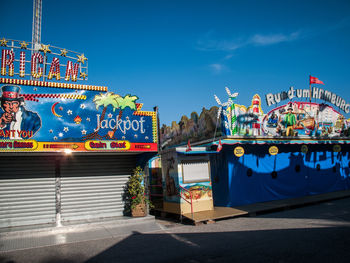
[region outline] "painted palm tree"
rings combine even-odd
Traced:
[[[118,120],[120,120],[122,116],[123,112],[127,107],[131,109],[132,110],[137,110],[136,106],[136,102],[135,101],[139,98],[136,96],[132,96],[129,94],[124,97],[118,96],[120,97],[115,98],[116,101],[118,105],[118,107],[117,107],[120,111],[119,110]],[[115,136],[114,137],[117,127],[117,125],[113,130],[113,132],[110,137],[114,139],[116,139]]]
[[[118,107],[119,109],[118,98],[121,98],[121,96],[112,92],[108,92],[106,93],[99,93],[101,94],[95,96],[93,100],[96,106],[96,110],[97,110],[102,106],[103,108],[100,120],[100,123],[104,120],[107,109],[110,104],[113,108],[113,113]],[[102,139],[103,137],[98,134],[98,130],[95,130],[95,131],[83,137],[83,140],[93,139],[98,138],[98,139]]]

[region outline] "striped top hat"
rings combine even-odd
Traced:
[[[10,85],[6,85],[2,87],[2,97],[0,97],[4,100],[18,100],[19,98],[20,87],[18,86]]]

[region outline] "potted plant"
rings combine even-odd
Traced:
[[[141,167],[136,167],[136,169],[134,169],[133,174],[130,178],[127,184],[127,197],[131,212],[132,217],[137,217],[146,216],[147,214],[147,206],[148,204],[151,208],[152,206],[145,192],[145,186],[144,184],[145,174]]]

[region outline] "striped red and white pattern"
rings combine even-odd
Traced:
[[[72,81],[76,81],[77,79],[79,67],[79,65],[78,63],[74,63],[74,67],[72,61],[68,61],[67,63],[66,72],[65,80],[68,81],[72,78]]]
[[[259,110],[260,101],[259,97],[255,96],[253,98],[253,103],[252,101],[253,107],[253,114],[258,116],[260,111]],[[252,123],[253,135],[255,136],[260,135],[260,124],[258,123]]]
[[[20,77],[24,77],[25,75],[25,53],[26,52],[22,51],[20,53],[20,66],[19,75]]]
[[[58,98],[73,99],[86,100],[86,96],[85,95],[69,94],[22,94],[25,100],[36,101],[37,101],[37,98]]]
[[[35,53],[32,55],[31,62],[31,73],[32,77],[36,78],[40,78],[42,76],[43,72],[43,68],[38,67],[38,64],[42,64],[43,62],[43,56],[39,53]]]
[[[83,85],[77,84],[63,83],[51,82],[32,80],[15,79],[5,78],[0,78],[0,84],[14,84],[18,85],[35,86],[41,87],[58,88],[68,89],[83,90],[97,91],[106,92],[108,91],[108,87],[103,86]]]
[[[51,64],[48,76],[48,79],[53,79],[51,78],[56,77],[57,80],[60,80],[60,67],[59,58],[55,57],[54,57]]]
[[[11,50],[9,50],[3,49],[2,52],[1,73],[1,75],[6,75],[7,71],[7,65],[9,68],[9,76],[13,76],[14,74],[14,52]]]

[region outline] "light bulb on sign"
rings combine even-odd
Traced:
[[[72,150],[70,149],[65,149],[64,151],[66,155],[68,155],[72,154]]]

